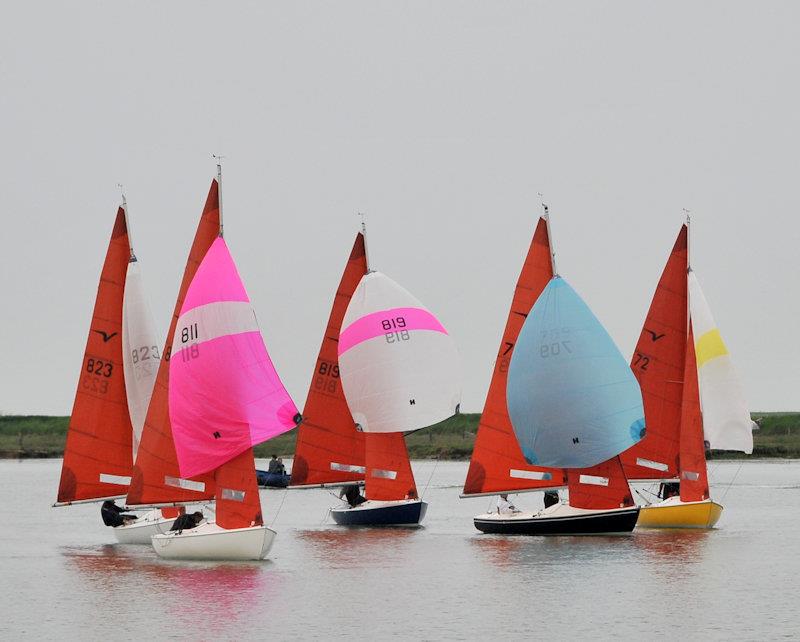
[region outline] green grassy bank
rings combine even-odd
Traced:
[[[0,416],[0,458],[13,458],[60,457],[63,451],[69,417],[33,416]],[[468,459],[472,450],[479,417],[477,414],[462,414],[431,427],[416,432],[406,437],[411,458]],[[800,458],[800,413],[754,413],[753,417],[761,427],[755,434],[754,457],[775,458]],[[254,449],[257,457],[267,457],[273,453],[283,456],[291,456],[294,451],[296,431],[292,431]],[[712,458],[722,457],[733,458],[742,456],[736,453],[712,453]]]

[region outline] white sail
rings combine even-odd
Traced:
[[[405,432],[429,426],[450,417],[458,411],[461,395],[459,361],[454,342],[439,321],[409,292],[381,273],[371,272],[363,277],[352,297],[343,321],[338,344],[340,374],[344,393],[355,422],[366,432]]]
[[[145,296],[141,273],[137,261],[133,260],[128,264],[123,303],[123,359],[126,389],[129,412],[133,429],[133,454],[135,459],[141,436],[160,361],[160,340],[158,339],[149,305]]]
[[[688,278],[691,317],[693,326],[705,439],[712,449],[739,451],[751,454],[753,449],[752,423],[740,380],[694,273],[690,270]]]

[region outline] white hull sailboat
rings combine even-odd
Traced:
[[[163,517],[160,509],[154,509],[137,518],[134,522],[112,528],[113,532],[118,542],[122,544],[150,545],[152,536],[159,534],[168,532],[175,519],[174,517],[170,518]]]
[[[209,560],[241,561],[265,559],[269,553],[276,535],[275,531],[265,526],[260,526],[226,529],[219,526],[213,521],[202,523],[194,529],[179,532],[175,531],[153,535],[152,546],[159,557],[166,559]]]

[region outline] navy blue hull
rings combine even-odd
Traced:
[[[639,508],[635,507],[628,510],[579,516],[544,518],[496,520],[474,518],[475,528],[485,533],[515,535],[557,535],[580,534],[622,533],[631,532],[634,528],[639,516]]]
[[[288,474],[281,474],[271,473],[261,470],[256,469],[257,484],[262,487],[266,487],[283,488],[287,487],[292,476]]]
[[[353,526],[381,526],[404,525],[418,525],[424,517],[427,507],[425,502],[394,504],[365,509],[361,508],[352,509],[348,508],[341,508],[332,509],[331,513],[335,522],[340,525]]]

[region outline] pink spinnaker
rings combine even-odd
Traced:
[[[298,411],[282,383],[269,357],[253,311],[235,265],[223,238],[219,237],[214,242],[201,263],[189,288],[177,323],[170,361],[169,411],[175,448],[182,477],[188,478],[216,469],[251,447],[294,428]]]

